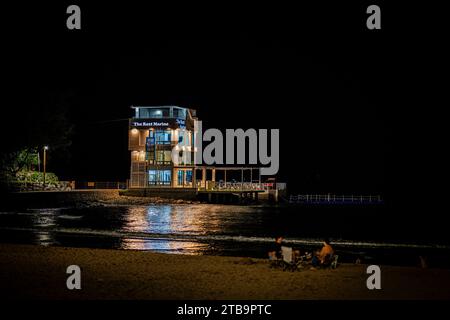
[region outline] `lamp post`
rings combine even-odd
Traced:
[[[39,174],[41,172],[41,168],[40,155],[39,149],[38,148],[37,157],[38,166],[38,170]]]
[[[46,175],[46,151],[48,150],[48,146],[44,146],[43,149],[43,186],[45,189]]]

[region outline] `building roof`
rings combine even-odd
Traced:
[[[177,108],[189,110],[187,109],[195,110],[191,108],[182,107],[173,105],[162,105],[160,106],[132,106],[129,108],[137,109],[135,108],[150,109],[167,108]]]

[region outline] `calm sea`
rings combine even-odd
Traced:
[[[448,242],[437,233],[421,232],[426,227],[421,220],[405,220],[405,216],[386,211],[381,207],[376,206],[370,207],[349,206],[333,207],[285,207],[241,206],[206,204],[184,205],[161,205],[146,206],[113,206],[86,208],[55,208],[5,212],[0,212],[0,242],[35,244],[50,246],[58,246],[144,250],[168,253],[222,255],[266,258],[268,249],[276,235],[284,235],[286,244],[304,251],[320,248],[323,237],[331,237],[332,244],[340,255],[341,261],[352,262],[359,258],[364,263],[380,263],[406,265],[418,265],[420,255],[427,257],[431,265],[450,266],[450,247]]]

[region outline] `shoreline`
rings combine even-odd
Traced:
[[[210,204],[233,205],[240,205],[260,207],[273,207],[286,206],[286,204],[262,201],[258,201],[246,203],[211,203],[207,201],[201,200],[196,197],[183,197],[183,194],[176,196],[172,194],[165,195],[156,193],[152,195],[143,196],[123,193],[118,189],[79,189],[70,191],[54,191],[50,190],[44,191],[38,191],[16,192],[8,193],[6,200],[0,204],[0,210],[16,210],[65,207],[84,208],[110,206],[156,205],[161,204]]]
[[[62,208],[66,207],[81,208],[112,206],[144,205],[167,204],[199,204],[203,202],[193,199],[182,199],[168,198],[160,196],[135,196],[121,195],[118,189],[97,189],[95,190],[54,191],[38,191],[10,193],[5,202],[2,203],[0,208],[3,210],[17,210],[47,208]]]
[[[173,299],[258,299],[292,300],[303,299],[347,300],[374,299],[450,299],[450,270],[437,268],[423,269],[411,267],[381,266],[382,274],[382,290],[368,290],[366,286],[367,275],[366,271],[367,265],[342,264],[336,270],[305,270],[294,272],[287,272],[270,268],[267,259],[208,256],[174,255],[142,251],[59,247],[47,247],[31,245],[0,244],[0,280],[2,284],[2,294],[7,299]],[[82,271],[82,290],[68,290],[65,285],[67,277],[66,268],[73,264],[79,265]]]

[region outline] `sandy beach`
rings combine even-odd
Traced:
[[[268,260],[232,257],[173,255],[135,251],[34,246],[0,244],[0,277],[2,295],[9,299],[205,299],[450,299],[450,270],[442,269],[424,269],[409,267],[381,266],[382,274],[382,290],[367,290],[366,285],[366,265],[341,264],[336,270],[304,270],[297,272],[287,272],[269,268]],[[82,290],[67,290],[66,285],[66,267],[74,264],[80,266],[82,273]]]

